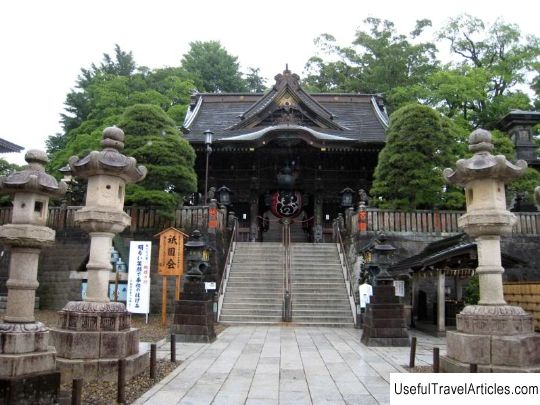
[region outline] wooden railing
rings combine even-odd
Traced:
[[[161,217],[155,208],[130,207],[125,207],[125,212],[131,216],[131,226],[125,230],[132,232],[139,230],[160,230],[172,226],[180,229],[189,230],[198,229],[203,232],[207,230],[208,224],[208,206],[199,206],[195,207],[184,207],[176,210],[174,218],[172,219]],[[47,223],[48,226],[56,230],[68,229],[77,227],[74,221],[74,213],[82,207],[76,206],[68,207],[50,207]],[[11,222],[11,207],[0,207],[0,225],[6,224]],[[218,229],[224,229],[226,222],[226,214],[218,209]]]
[[[450,234],[462,232],[458,226],[458,218],[465,213],[460,211],[418,210],[406,212],[407,211],[398,211],[382,210],[371,208],[366,208],[366,231],[381,231],[395,233]],[[540,235],[540,212],[533,213],[525,212],[514,213],[517,218],[517,222],[513,229],[513,234],[532,235]],[[358,213],[354,213],[347,226],[358,228]]]
[[[411,211],[395,211],[366,208],[367,231],[397,233],[448,234],[461,232],[457,224],[458,218],[465,212],[459,211],[419,210]],[[161,229],[171,226],[181,229],[193,229],[198,228],[202,231],[207,230],[208,218],[208,206],[197,206],[195,207],[183,207],[176,210],[174,218],[170,219],[161,217],[155,208],[126,207],[125,211],[132,217],[132,224],[126,231]],[[74,220],[74,212],[82,207],[71,206],[66,208],[58,207],[50,207],[47,225],[56,230],[76,227]],[[540,212],[516,212],[517,222],[512,232],[517,235],[540,235]],[[0,207],[0,225],[10,223],[12,207]],[[358,214],[354,213],[347,221],[347,230],[358,230]],[[226,220],[226,215],[218,209],[218,228],[223,230]],[[242,242],[245,231],[240,223],[238,240]]]

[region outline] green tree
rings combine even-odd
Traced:
[[[0,158],[0,175],[5,176],[17,171],[23,170],[23,166],[20,166],[16,164],[10,163],[6,160],[4,158]],[[12,206],[12,198],[8,195],[0,196],[0,206]]]
[[[181,61],[181,65],[187,72],[191,74],[198,90],[208,92],[240,92],[246,90],[246,84],[239,69],[238,58],[229,54],[225,48],[223,48],[219,41],[196,41],[190,43],[190,50],[183,57]]]
[[[437,84],[437,77],[430,89],[447,103],[445,108],[454,113],[459,112],[474,126],[481,126],[487,128],[494,128],[497,121],[512,108],[528,109],[531,103],[529,97],[516,89],[516,85],[527,83],[527,77],[538,64],[540,53],[540,38],[532,35],[524,37],[517,25],[505,23],[501,18],[490,25],[478,18],[465,14],[452,19],[439,33],[439,40],[449,42],[454,61],[440,74],[453,76],[454,90],[459,100],[452,100],[447,89],[443,89],[442,94]]]
[[[89,69],[81,69],[76,88],[66,96],[66,113],[62,115],[64,133],[50,136],[47,142],[47,150],[51,157],[50,170],[54,172],[66,164],[70,156],[75,155],[82,157],[90,151],[98,148],[102,132],[105,127],[117,124],[126,107],[137,104],[150,104],[155,105],[166,111],[178,126],[182,124],[194,85],[189,79],[190,75],[181,67],[150,70],[145,67],[137,67],[131,52],[124,52],[117,44],[114,57],[104,53],[103,60],[99,66],[92,64]]]
[[[260,76],[260,68],[248,68],[248,72],[245,76],[246,87],[249,92],[261,92],[265,91],[266,87],[266,79]]]
[[[422,90],[421,83],[437,68],[436,49],[434,43],[418,41],[426,27],[431,26],[431,20],[418,20],[415,29],[407,35],[398,33],[391,21],[368,17],[364,22],[368,29],[358,31],[351,47],[340,47],[335,42],[335,38],[328,34],[321,35],[315,42],[319,49],[332,60],[327,62],[320,56],[311,57],[306,66],[307,77],[304,81],[310,88],[322,91],[339,91],[371,93],[383,93],[388,106],[393,109],[411,101],[415,101]]]
[[[130,185],[126,190],[126,203],[144,206],[154,206],[158,208],[161,214],[171,216],[185,194],[195,191],[197,179],[194,171],[195,153],[193,149],[186,140],[182,138],[176,128],[175,123],[160,107],[150,104],[137,104],[126,109],[119,121],[119,125],[124,131],[126,135],[125,144],[125,154],[132,156],[140,163],[146,166],[148,170],[147,176],[142,182],[135,185]]]
[[[415,209],[425,209],[443,206],[445,199],[445,187],[442,176],[442,170],[452,164],[453,156],[451,146],[455,140],[446,138],[460,136],[455,128],[451,128],[449,123],[443,123],[438,112],[429,107],[416,104],[409,104],[399,109],[391,115],[390,126],[387,133],[387,142],[380,154],[378,164],[375,170],[373,185],[370,192],[379,206],[385,208],[410,210]],[[451,202],[455,204],[452,197]]]

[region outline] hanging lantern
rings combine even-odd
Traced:
[[[231,200],[232,192],[229,188],[225,186],[221,186],[217,191],[218,202],[223,205],[228,206],[231,204]]]
[[[354,192],[351,188],[347,187],[340,192],[341,200],[341,206],[344,207],[349,207],[353,206],[353,200]]]
[[[272,201],[271,210],[274,215],[279,218],[293,218],[298,216],[302,211],[302,196],[300,192],[296,191],[279,191],[272,194]]]

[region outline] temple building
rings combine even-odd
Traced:
[[[292,241],[323,242],[332,220],[345,208],[354,204],[358,190],[369,190],[378,155],[384,144],[388,120],[381,96],[373,94],[316,94],[306,92],[299,83],[299,76],[286,70],[275,77],[276,82],[267,93],[200,93],[194,95],[182,129],[186,138],[195,149],[197,156],[195,169],[199,179],[198,189],[203,195],[207,183],[209,190],[208,198],[214,198],[231,209],[249,231],[249,241],[281,241],[281,225],[283,218],[290,218]],[[210,144],[209,130],[212,134]]]

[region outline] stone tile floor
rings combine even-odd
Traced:
[[[409,348],[367,347],[360,343],[361,331],[356,329],[288,326],[229,326],[213,344],[177,343],[177,358],[184,362],[166,378],[141,397],[135,404],[191,404],[195,405],[214,404],[230,405],[241,404],[252,405],[259,404],[294,405],[311,404],[388,404],[390,373],[406,371],[402,368],[409,363]],[[437,338],[413,331],[410,336],[417,336],[417,365],[431,365],[433,346],[439,347],[442,355],[446,352],[445,338]],[[158,350],[158,357],[169,357],[169,343],[163,343]]]

